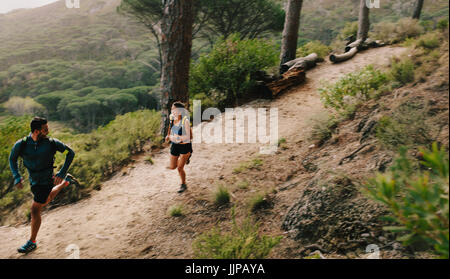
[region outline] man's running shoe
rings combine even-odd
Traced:
[[[20,253],[28,253],[36,249],[37,247],[36,243],[34,243],[30,240],[28,240],[26,244],[25,244],[21,247],[18,249],[16,250]]]

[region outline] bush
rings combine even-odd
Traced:
[[[399,82],[402,86],[410,82],[414,81],[414,73],[415,67],[414,63],[410,58],[406,57],[401,60],[397,59],[393,59],[391,62],[391,68],[388,74],[388,75],[391,79],[391,80]]]
[[[240,173],[241,173],[249,169],[255,169],[259,170],[260,168],[263,164],[263,160],[259,158],[255,158],[250,161],[241,163],[241,164],[237,167],[233,169],[233,173],[237,174]]]
[[[321,113],[312,118],[311,119],[311,125],[312,129],[310,139],[318,142],[318,146],[322,145],[326,141],[331,138],[332,134],[337,127],[338,121],[334,116],[327,113]]]
[[[449,23],[447,19],[441,19],[437,24],[437,29],[438,29],[442,31],[443,31],[448,28]]]
[[[334,84],[325,84],[325,86],[319,89],[319,91],[322,101],[326,107],[331,107],[339,111],[345,110],[349,106],[354,104],[362,100],[367,100],[377,96],[377,91],[387,80],[387,76],[379,70],[375,69],[371,64],[359,72],[351,73],[346,75]]]
[[[214,198],[215,204],[219,206],[222,205],[228,204],[230,201],[230,194],[228,190],[228,189],[221,185],[220,185],[214,194]]]
[[[249,186],[249,182],[246,180],[244,180],[242,181],[237,184],[237,187],[240,189],[247,189]]]
[[[422,104],[416,104],[412,102],[408,102],[399,106],[391,116],[384,116],[380,119],[376,128],[376,136],[383,145],[391,149],[396,149],[402,145],[413,146],[431,144],[430,128],[425,122],[423,116],[427,114],[426,107],[425,109]]]
[[[261,209],[268,207],[270,204],[269,198],[270,198],[268,194],[263,193],[259,193],[250,198],[249,203],[250,210],[253,212],[255,212]]]
[[[408,245],[420,240],[426,241],[440,257],[448,259],[449,255],[449,179],[449,164],[448,155],[443,148],[438,149],[437,144],[433,144],[431,151],[422,150],[424,160],[419,163],[428,169],[426,171],[420,170],[415,161],[406,157],[406,148],[400,149],[400,156],[396,160],[389,173],[385,174],[379,174],[366,185],[365,190],[372,198],[386,205],[390,210],[392,215],[384,218],[389,221],[394,222],[400,226],[385,227],[386,230],[404,233],[397,239],[403,241],[404,245]]]
[[[373,32],[371,32],[369,36],[374,39],[382,41],[388,43],[395,43],[403,41],[409,38],[416,37],[423,33],[424,29],[419,23],[418,21],[410,18],[404,18],[394,22],[379,22],[373,26]]]
[[[11,202],[5,201],[2,200],[9,191],[17,191],[17,189],[13,188],[13,180],[9,165],[9,155],[12,148],[16,141],[27,135],[30,131],[29,124],[32,118],[31,116],[23,116],[19,117],[10,117],[3,119],[0,125],[0,202],[3,206],[12,204],[12,197],[10,195]],[[19,169],[25,179],[27,178],[27,174],[21,160],[19,160],[18,163]],[[2,208],[1,204],[0,208]]]
[[[432,33],[428,33],[420,37],[417,41],[417,46],[421,47],[425,49],[434,49],[440,46],[440,41],[439,36],[437,33],[433,32]]]
[[[311,41],[299,48],[297,50],[296,56],[299,57],[304,57],[312,53],[316,53],[317,54],[319,58],[323,58],[327,56],[331,51],[330,47],[324,44],[319,41]]]
[[[276,49],[271,45],[262,40],[255,39],[247,40],[241,40],[238,34],[234,34],[226,39],[220,39],[214,46],[212,51],[208,54],[203,56],[191,67],[189,84],[191,97],[203,93],[215,103],[215,107],[224,108],[230,105],[234,105],[237,99],[242,97],[254,87],[254,82],[250,78],[251,74],[257,71],[275,65],[278,60],[278,55]]]
[[[193,247],[195,258],[208,259],[262,259],[267,257],[272,249],[274,247],[280,242],[282,237],[274,237],[262,235],[258,232],[259,225],[251,222],[248,218],[239,226],[235,219],[234,208],[232,211],[232,230],[228,233],[222,233],[219,228],[214,228],[210,231],[201,234],[193,243]]]
[[[172,205],[168,210],[169,215],[173,217],[180,217],[184,215],[183,211],[183,207],[180,205]]]
[[[46,114],[46,110],[43,106],[32,99],[32,98],[28,97],[24,98],[20,97],[11,97],[8,101],[3,104],[3,105],[11,114],[19,116],[31,114],[32,115],[44,115]]]

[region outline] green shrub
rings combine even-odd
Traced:
[[[228,204],[230,201],[230,194],[227,188],[226,188],[222,185],[220,185],[214,194],[214,201],[217,206]]]
[[[299,48],[297,50],[296,56],[299,57],[304,57],[312,53],[316,53],[317,54],[319,58],[323,58],[327,56],[331,51],[330,47],[324,44],[319,41],[311,41]]]
[[[385,174],[379,174],[366,185],[365,190],[372,198],[386,205],[391,210],[391,215],[384,218],[399,225],[386,227],[386,230],[404,233],[397,239],[403,241],[404,245],[408,245],[420,240],[426,241],[440,257],[448,259],[449,255],[449,178],[449,165],[448,154],[443,148],[439,149],[434,143],[431,151],[422,151],[424,160],[419,163],[428,169],[426,171],[420,170],[416,162],[408,158],[406,154],[406,148],[400,149],[400,156],[396,160],[389,173]]]
[[[399,82],[402,86],[410,82],[414,81],[414,72],[415,68],[414,63],[410,58],[406,57],[401,60],[397,59],[393,59],[391,62],[391,68],[388,74],[388,75],[391,79],[391,80]]]
[[[20,117],[10,117],[4,118],[0,124],[0,208],[6,207],[13,203],[11,194],[9,197],[5,197],[9,190],[16,191],[13,187],[13,179],[9,164],[9,155],[12,148],[16,141],[28,135],[30,131],[29,124],[32,118],[31,116],[22,116]],[[18,162],[19,169],[25,180],[28,174],[26,172],[21,159]],[[9,200],[2,201],[3,196],[4,198]]]
[[[328,113],[320,113],[311,118],[311,125],[312,129],[311,131],[310,140],[317,141],[319,146],[323,144],[326,141],[331,138],[332,134],[337,127],[339,121],[332,115]]]
[[[373,25],[373,31],[369,36],[373,39],[380,40],[387,43],[395,43],[403,41],[407,39],[419,36],[424,30],[417,20],[409,18],[404,18],[394,22],[389,22],[383,21]]]
[[[428,33],[424,35],[421,36],[417,41],[417,46],[421,47],[425,49],[434,49],[440,46],[440,41],[439,34],[435,33],[437,32],[431,32],[433,33]]]
[[[180,205],[175,205],[171,206],[168,210],[169,215],[173,217],[179,217],[184,215],[183,211],[183,207]]]
[[[258,232],[259,225],[251,222],[248,218],[240,225],[238,225],[235,219],[234,208],[232,211],[232,230],[228,233],[223,233],[220,229],[216,228],[202,234],[194,241],[193,246],[194,254],[195,258],[208,259],[262,259],[267,257],[272,249],[274,247],[280,242],[282,237],[274,237],[262,235]]]
[[[377,95],[377,91],[387,80],[387,76],[379,70],[375,69],[372,65],[368,65],[362,70],[358,72],[352,73],[346,75],[334,84],[325,84],[325,86],[319,89],[320,96],[326,107],[331,107],[339,111],[343,110],[350,105],[353,105],[362,100],[367,100],[376,96]]]
[[[394,150],[403,145],[409,146],[424,145],[429,144],[431,139],[429,126],[424,121],[423,117],[426,113],[426,108],[420,104],[416,104],[411,102],[407,102],[399,106],[391,116],[383,116],[379,121],[376,127],[376,138],[385,146]]]
[[[243,162],[237,167],[233,169],[233,173],[238,174],[250,169],[255,169],[259,170],[262,165],[263,165],[263,160],[259,158],[255,158],[248,162]]]
[[[438,29],[442,31],[446,29],[447,29],[449,24],[448,19],[441,19],[437,24],[437,29]]]
[[[146,162],[152,165],[154,164],[154,162],[151,156],[148,156],[145,160]]]
[[[247,189],[249,186],[249,182],[246,180],[244,180],[242,181],[238,183],[237,182],[237,187],[240,189]]]
[[[226,40],[221,39],[215,44],[212,51],[208,54],[203,56],[191,67],[189,84],[190,88],[190,95],[194,96],[202,93],[216,104],[214,107],[224,108],[229,105],[234,105],[237,99],[243,97],[254,85],[254,81],[250,79],[251,74],[259,70],[275,65],[278,60],[278,55],[275,47],[265,41],[256,39],[241,40],[238,34],[230,35]]]
[[[248,203],[251,211],[254,212],[258,211],[260,209],[268,207],[270,203],[269,200],[269,195],[268,195],[265,193],[258,193],[256,194],[250,198]]]

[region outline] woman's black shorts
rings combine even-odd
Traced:
[[[31,192],[33,193],[34,197],[34,201],[38,203],[44,204],[46,202],[49,195],[53,188],[53,185],[35,185],[31,186]]]
[[[178,144],[172,143],[171,146],[170,150],[170,154],[174,156],[178,156],[181,154],[186,154],[190,152],[192,153],[192,143],[182,144]]]

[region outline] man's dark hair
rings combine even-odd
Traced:
[[[47,119],[45,118],[38,117],[34,117],[31,122],[30,125],[31,130],[32,134],[35,130],[41,130],[42,126],[43,125],[47,124]]]
[[[181,102],[179,101],[177,101],[172,104],[177,108],[185,108],[185,105]]]

